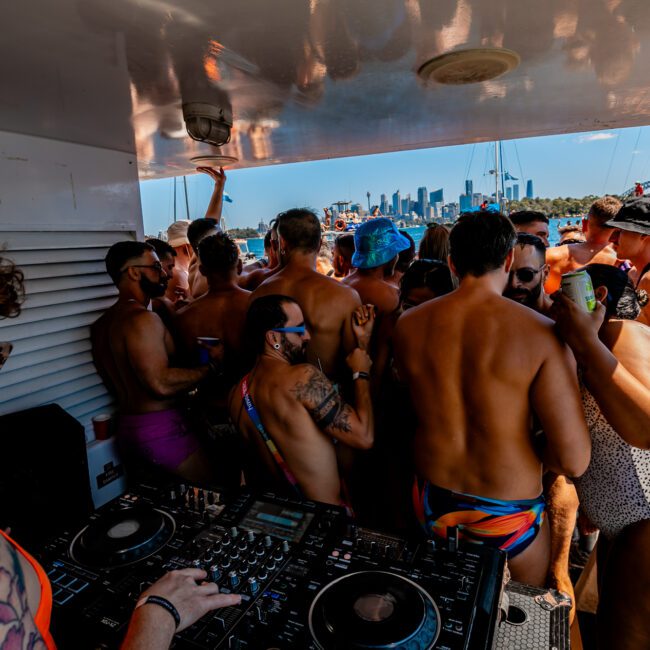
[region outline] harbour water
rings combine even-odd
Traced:
[[[551,246],[556,245],[560,239],[558,228],[570,224],[576,224],[580,217],[574,217],[572,218],[551,218],[549,226],[549,238]],[[247,240],[249,249],[258,258],[263,256],[263,238],[253,238]],[[409,227],[405,229],[413,238],[416,244],[417,249],[426,229],[426,226],[416,226],[414,227]]]

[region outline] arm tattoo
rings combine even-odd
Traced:
[[[310,374],[306,382],[300,382],[294,387],[293,391],[298,400],[303,403],[319,428],[323,430],[331,428],[350,433],[351,429],[349,418],[349,408],[342,399],[337,390],[322,373],[315,369]]]
[[[45,650],[45,645],[39,632],[34,623],[27,601],[27,595],[22,570],[15,549],[0,536],[0,650],[19,648],[23,650]]]

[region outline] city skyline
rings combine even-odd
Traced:
[[[382,199],[391,206],[393,192],[400,187],[402,201],[407,194],[416,199],[418,187],[443,188],[444,200],[455,200],[466,191],[465,180],[472,180],[473,192],[488,195],[494,193],[494,175],[488,174],[493,165],[494,143],[481,143],[433,149],[426,149],[226,171],[228,178],[226,189],[234,202],[223,205],[228,227],[256,227],[260,221],[268,222],[280,211],[297,206],[312,207],[322,216],[322,208],[340,200],[358,204],[367,209],[367,191],[373,205],[381,205]],[[518,179],[513,186],[513,200],[517,199],[515,192],[525,197],[527,179],[534,179],[534,195],[542,197],[581,197],[589,195],[619,194],[630,187],[636,179],[645,180],[650,176],[650,134],[647,127],[504,141],[502,168]],[[163,231],[173,220],[173,179],[162,179],[140,182],[146,232]],[[211,180],[202,174],[187,175],[188,202],[186,207],[181,178],[177,179],[177,218],[196,218],[204,215],[212,189]]]

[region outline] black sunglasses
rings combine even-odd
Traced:
[[[163,273],[164,270],[160,262],[155,263],[150,265],[131,265],[126,267],[120,271],[121,274],[130,268],[147,268],[156,270],[159,273]]]
[[[523,268],[512,271],[510,273],[515,275],[520,282],[527,283],[531,282],[542,269],[543,267],[539,269]]]

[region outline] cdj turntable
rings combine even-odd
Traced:
[[[265,650],[290,648],[311,649],[395,648],[453,650],[493,649],[502,594],[504,554],[479,547],[459,548],[453,535],[445,545],[420,544],[355,526],[341,508],[307,501],[296,501],[271,494],[255,495],[245,491],[226,500],[221,493],[181,485],[164,492],[143,486],[97,512],[80,532],[64,534],[46,547],[40,557],[52,582],[54,601],[52,632],[60,648],[118,648],[138,595],[168,570],[187,566],[203,568],[222,591],[242,594],[242,604],[214,611],[174,638],[173,649],[214,648]]]

